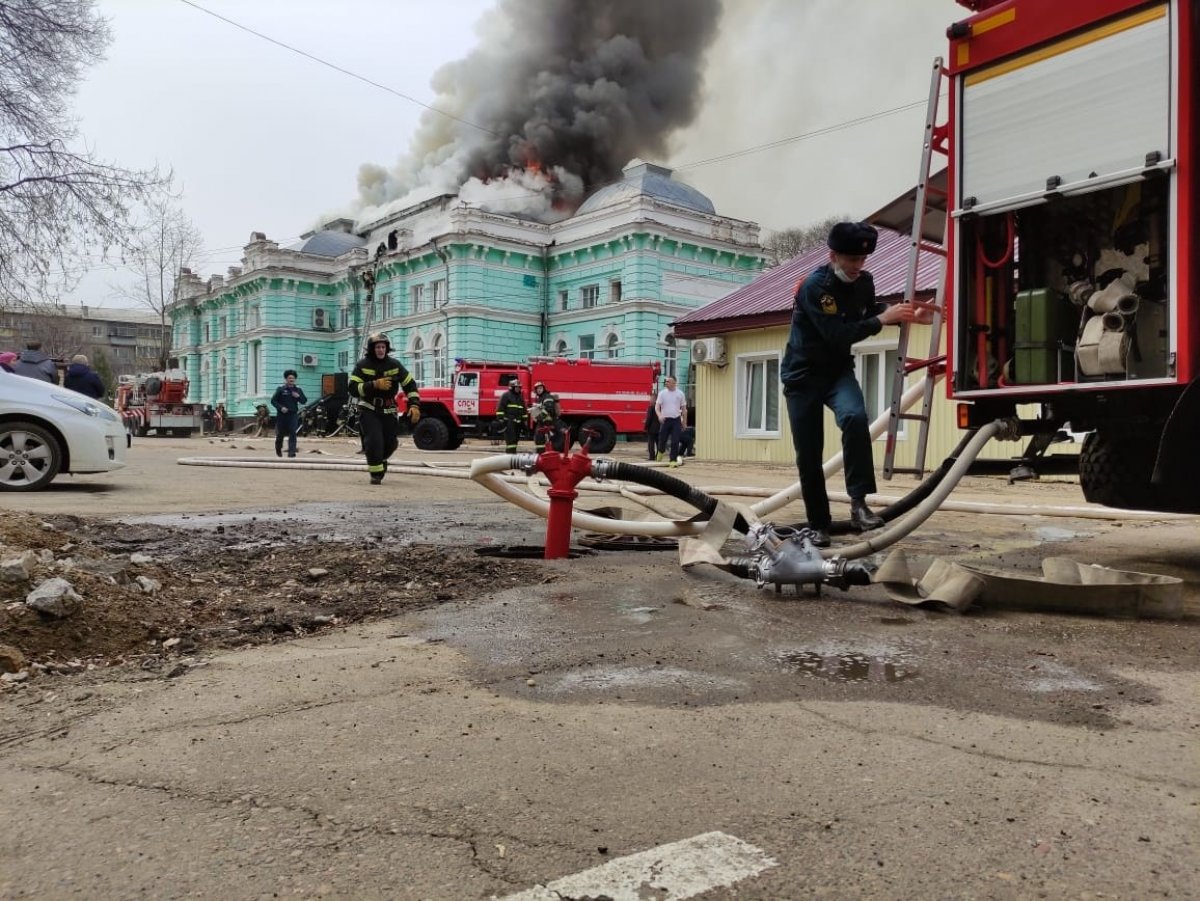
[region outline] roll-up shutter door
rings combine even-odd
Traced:
[[[1157,152],[1165,161],[1170,155],[1170,19],[1166,5],[1160,5],[967,75],[964,80],[961,123],[961,198],[999,209],[1045,191],[1048,178],[1057,177],[1064,185],[1145,166],[1148,153]]]

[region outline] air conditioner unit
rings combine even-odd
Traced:
[[[331,330],[332,326],[329,313],[324,308],[317,308],[313,310],[312,321],[312,327],[316,330]]]
[[[691,360],[694,364],[723,366],[726,361],[726,355],[725,342],[723,338],[715,337],[696,340],[691,344]]]
[[[305,367],[315,367],[319,365],[319,359],[318,355],[311,353],[305,353],[301,355],[301,365]]]

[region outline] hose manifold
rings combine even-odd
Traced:
[[[808,529],[777,528],[771,524],[761,523],[752,526],[745,539],[752,555],[733,562],[736,569],[744,569],[747,577],[753,579],[760,589],[770,582],[779,590],[785,585],[813,585],[818,593],[822,585],[828,584],[841,589],[870,583],[872,571],[867,565],[840,557],[823,558],[819,550],[813,542],[814,532]]]

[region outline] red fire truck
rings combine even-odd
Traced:
[[[1200,458],[1200,254],[1200,183],[1197,177],[1197,40],[1200,35],[1200,0],[1049,2],[1042,0],[957,0],[974,14],[949,28],[947,341],[949,395],[970,403],[959,410],[965,426],[1017,414],[1018,405],[1037,404],[1041,414],[1022,423],[1029,435],[1055,431],[1065,425],[1088,433],[1081,452],[1081,483],[1087,499],[1122,508],[1200,512],[1200,482],[1193,463]]]
[[[152,430],[159,436],[188,436],[201,431],[203,426],[202,406],[185,401],[189,388],[189,381],[181,370],[170,370],[166,372],[120,376],[114,407],[121,414],[129,431],[139,436],[146,436]]]
[[[422,418],[414,430],[413,441],[422,450],[455,449],[469,436],[496,437],[503,429],[496,415],[499,398],[513,381],[520,382],[527,405],[533,403],[532,386],[540,381],[560,400],[561,414],[576,441],[584,428],[595,432],[588,449],[598,454],[612,451],[618,435],[642,433],[648,406],[653,400],[661,364],[543,358],[534,358],[524,363],[456,361],[452,388],[421,388]]]

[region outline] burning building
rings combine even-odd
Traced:
[[[245,247],[242,265],[206,280],[186,271],[180,278],[172,316],[172,353],[188,371],[195,401],[224,405],[233,415],[247,417],[269,396],[283,369],[297,368],[306,391],[319,393],[321,374],[351,370],[369,332],[385,331],[421,384],[448,384],[454,358],[505,360],[545,355],[601,359],[658,360],[686,386],[690,361],[686,348],[676,346],[670,322],[750,281],[766,264],[756,224],[719,215],[706,195],[674,178],[670,169],[637,160],[626,166],[620,179],[593,192],[578,208],[549,218],[531,213],[519,179],[508,178],[481,203],[468,182],[461,193],[438,195],[364,223],[337,218],[287,248],[256,232]],[[505,212],[506,195],[515,209]]]

